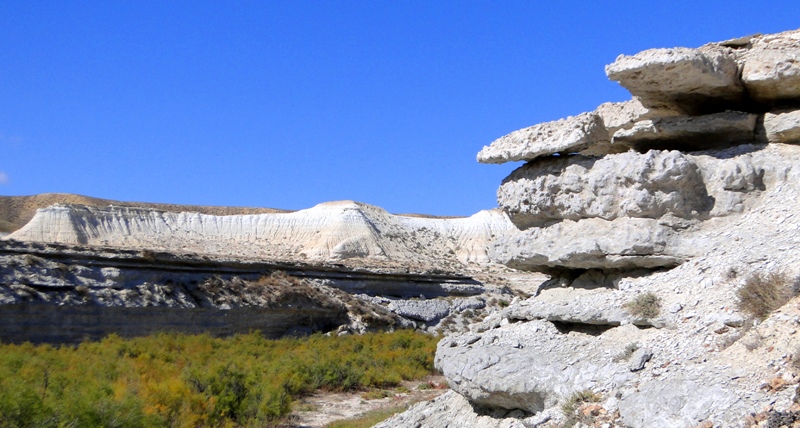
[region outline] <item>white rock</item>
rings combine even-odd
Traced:
[[[477,160],[482,163],[501,163],[524,160],[531,160],[541,156],[563,153],[579,152],[599,142],[608,141],[609,137],[600,115],[592,112],[540,124],[519,130],[498,139],[486,146],[478,153]]]
[[[541,159],[522,166],[505,179],[498,190],[498,203],[516,226],[522,229],[545,224],[553,220],[595,218],[610,220],[620,217],[637,217],[658,218],[668,214],[688,219],[710,210],[711,206],[703,179],[691,158],[679,152],[652,150],[644,154],[630,152],[605,156],[601,159],[579,156]]]
[[[738,77],[739,69],[734,57],[726,48],[707,48],[701,49],[673,48],[671,49],[650,49],[631,56],[620,55],[613,64],[606,66],[606,73],[610,79],[618,82],[640,100],[646,108],[676,110],[692,114],[720,111],[739,104],[743,96],[743,87]]]
[[[764,124],[767,140],[771,143],[781,143],[800,144],[800,110],[794,110],[784,112],[766,113],[764,117]]]
[[[782,33],[753,38],[751,48],[741,55],[742,69],[742,80],[749,94],[753,99],[768,104],[800,98],[800,30],[795,30]]]

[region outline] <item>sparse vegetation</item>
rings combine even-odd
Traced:
[[[793,297],[800,294],[800,288],[796,282],[786,274],[781,272],[772,272],[768,273],[758,272],[747,277],[743,286],[737,290],[738,306],[740,310],[759,320],[765,319],[775,310],[781,307]]]
[[[378,389],[378,390],[367,391],[361,395],[361,398],[365,400],[376,400],[390,397],[393,395],[391,391]]]
[[[366,428],[371,427],[391,417],[408,409],[408,405],[401,406],[395,407],[368,412],[357,418],[333,422],[325,425],[325,428]]]
[[[620,362],[629,360],[632,355],[639,349],[640,345],[637,343],[631,343],[626,346],[624,350],[614,358],[614,362]]]
[[[658,296],[651,292],[647,292],[637,296],[632,300],[624,304],[623,307],[633,316],[642,319],[650,319],[659,316],[661,309],[661,300]]]
[[[584,420],[585,418],[579,412],[580,408],[583,404],[599,402],[602,398],[600,395],[588,389],[574,392],[561,406],[561,410],[566,418],[565,425],[568,426],[573,426],[578,422],[589,422]]]
[[[317,335],[302,339],[294,338],[269,340],[256,333],[238,335],[225,339],[202,335],[161,334],[128,340],[112,335],[101,341],[62,347],[0,344],[0,426],[33,426],[42,427],[75,426],[266,426],[278,424],[289,412],[293,399],[320,389],[330,391],[345,391],[396,387],[403,380],[420,379],[433,372],[433,357],[437,338],[409,331],[399,331],[394,333],[376,333],[359,336],[331,337]]]

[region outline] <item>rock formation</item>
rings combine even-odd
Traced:
[[[755,278],[771,275],[779,292],[800,294],[797,279],[800,274],[800,168],[800,31],[746,37],[696,48],[654,49],[619,58],[605,69],[608,77],[632,92],[632,101],[606,104],[591,112],[513,132],[479,151],[480,163],[526,162],[501,183],[497,200],[518,230],[493,240],[488,257],[513,268],[552,274],[528,299],[518,299],[464,333],[448,336],[439,343],[435,362],[455,392],[418,406],[378,426],[446,427],[458,411],[460,426],[531,427],[535,426],[686,427],[780,426],[776,421],[793,419],[800,410],[800,296],[760,320],[747,312],[736,293]]]

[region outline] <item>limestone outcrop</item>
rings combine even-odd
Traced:
[[[479,162],[527,161],[501,183],[497,200],[518,231],[494,239],[488,254],[492,260],[520,270],[547,272],[551,278],[463,333],[445,337],[437,349],[436,364],[460,398],[443,396],[437,403],[416,406],[383,426],[439,427],[438,412],[446,414],[465,400],[473,406],[461,417],[467,426],[687,427],[778,426],[800,411],[800,216],[800,147],[797,51],[800,46],[800,30],[773,35],[759,35],[691,48],[654,49],[630,56],[621,56],[605,69],[609,77],[629,90],[634,98],[623,105],[603,104],[596,111],[518,131],[485,147],[478,156]],[[758,289],[773,287],[785,296],[796,295],[762,316],[753,315],[740,291],[767,275],[771,279]],[[588,131],[580,118],[598,118],[604,129]]]

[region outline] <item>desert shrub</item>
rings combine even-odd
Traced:
[[[620,362],[629,360],[630,358],[641,346],[637,343],[629,343],[620,354],[614,357],[614,362]]]
[[[393,395],[390,391],[384,390],[374,390],[363,393],[361,396],[362,399],[367,400],[376,400],[385,398],[389,397]]]
[[[100,341],[60,347],[0,344],[0,426],[188,426],[269,426],[277,423],[290,412],[293,399],[319,389],[346,391],[393,387],[403,380],[421,379],[432,372],[436,338],[410,331],[399,331],[395,333],[373,333],[360,336],[330,337],[318,335],[303,339],[293,338],[269,340],[256,333],[238,335],[225,339],[202,335],[160,334],[127,340],[113,335]]]
[[[623,305],[623,306],[632,316],[643,319],[648,319],[657,317],[660,313],[661,300],[658,296],[651,292],[647,292],[636,296],[635,298]]]
[[[580,414],[579,413],[580,406],[587,403],[599,402],[602,397],[591,390],[588,389],[574,392],[561,406],[561,410],[566,418],[566,425],[571,426],[580,421],[583,422]]]
[[[738,304],[739,309],[757,319],[762,320],[768,317],[770,313],[782,306],[793,297],[800,294],[800,290],[795,282],[787,274],[780,272],[772,272],[768,273],[758,272],[747,277],[743,286],[737,290]]]

